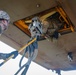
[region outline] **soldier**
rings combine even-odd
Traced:
[[[2,33],[8,29],[9,21],[10,23],[10,18],[8,14],[4,11],[0,10],[0,37]],[[14,51],[10,53],[5,54],[7,53],[0,53],[0,59],[4,59],[4,60],[11,56],[13,53],[14,57],[12,58],[14,58],[18,55],[18,51]]]
[[[38,50],[38,42],[40,39],[41,34],[42,36],[42,25],[40,20],[39,17],[35,16],[37,17],[32,18],[32,22],[30,24],[28,28],[31,34],[31,37],[29,41],[28,42],[32,41],[35,37],[37,39],[31,44],[27,47],[26,48],[24,51],[24,53],[20,61],[19,66],[20,67],[19,70],[13,75],[18,75],[19,72],[24,68],[24,69],[21,74],[22,75],[26,75],[26,74],[31,63],[31,61],[35,60],[36,56],[37,58]],[[25,57],[26,52],[28,52],[28,61],[24,64],[22,65],[23,58]]]

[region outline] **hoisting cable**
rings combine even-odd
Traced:
[[[18,54],[19,53],[32,43],[37,39],[35,37],[33,40],[28,43],[18,50]],[[5,60],[1,63],[0,62],[0,66],[4,65],[7,61],[14,57],[14,54],[13,54]]]

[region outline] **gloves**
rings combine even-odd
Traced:
[[[59,35],[58,37],[58,31],[55,31],[53,35],[54,38],[58,39]]]
[[[13,52],[6,54],[8,53],[0,53],[0,59],[6,60],[6,59],[12,55],[14,55],[13,59],[15,59],[17,57],[18,53],[18,51],[13,51]]]
[[[18,55],[18,51],[14,51],[8,54],[9,58],[12,54],[13,55],[15,56],[11,58],[15,59]]]

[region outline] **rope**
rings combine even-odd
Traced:
[[[31,44],[27,47],[26,48],[24,51],[24,52],[20,60],[19,65],[20,68],[19,69],[15,74],[15,75],[19,75],[17,74],[23,69],[22,73],[20,74],[22,75],[26,75],[27,72],[31,63],[31,61],[33,61],[36,57],[38,53],[38,45],[37,40]],[[25,55],[28,51],[28,60],[25,64],[21,66],[23,59],[25,56]],[[31,41],[30,39],[29,43]]]

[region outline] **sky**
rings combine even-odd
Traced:
[[[19,67],[19,62],[21,57],[20,53],[15,59],[11,59],[5,63],[5,64],[0,67],[0,75],[13,75],[18,71]],[[47,69],[41,66],[34,62],[32,62],[28,70],[26,75],[58,75],[56,73],[51,71],[52,70],[47,70]],[[0,53],[9,53],[16,50],[17,49],[15,49],[0,41]],[[73,71],[61,71],[61,75],[76,75],[76,71],[75,70]],[[26,63],[27,59],[28,58],[24,58],[23,63],[22,64]],[[2,61],[4,60],[0,60],[0,64]],[[21,71],[20,73],[17,75],[21,75]]]

